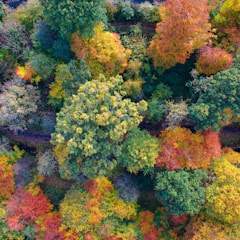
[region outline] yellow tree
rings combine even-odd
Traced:
[[[209,23],[209,10],[206,0],[167,0],[162,5],[160,9],[160,13],[162,21],[156,25],[156,33],[151,42],[148,50],[149,56],[153,59],[155,67],[161,66],[166,68],[170,68],[178,63],[184,64],[186,60],[194,50],[204,45],[208,39],[213,36],[210,32],[211,26]]]
[[[217,178],[206,190],[206,210],[207,214],[224,223],[235,225],[240,225],[240,169],[235,166],[225,159],[223,154],[222,159],[216,159],[213,163],[212,167],[214,172],[217,176]]]
[[[118,34],[105,31],[104,32],[103,25],[100,24],[95,26],[94,31],[94,36],[91,38],[87,38],[83,39],[79,38],[77,33],[73,34],[73,38],[72,49],[75,53],[78,59],[85,59],[90,68],[93,77],[97,77],[101,73],[107,76],[114,76],[121,73],[125,70],[127,66],[127,62],[131,52],[129,49],[125,49],[120,40],[120,36]]]

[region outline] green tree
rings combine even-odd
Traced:
[[[198,92],[198,96],[197,102],[192,104],[189,108],[190,115],[193,120],[197,121],[196,129],[205,129],[214,128],[215,130],[219,130],[223,124],[224,121],[230,121],[232,116],[240,113],[240,82],[239,80],[240,70],[237,64],[229,69],[220,72],[210,78],[206,78],[205,82],[201,77],[198,81],[198,77],[194,81],[187,83],[194,92]],[[230,112],[232,114],[227,114]]]
[[[168,210],[170,214],[177,215],[186,214],[190,214],[192,215],[198,213],[202,207],[205,201],[205,190],[203,186],[203,182],[207,177],[206,171],[201,170],[197,170],[187,171],[183,169],[177,171],[162,171],[157,173],[156,178],[156,184],[155,188],[157,191],[156,195],[158,199],[164,206]]]
[[[104,6],[105,1],[101,0],[84,0],[80,1],[70,0],[69,1],[63,0],[39,0],[44,9],[44,14],[47,24],[53,29],[59,32],[63,36],[68,36],[77,31],[78,29],[82,36],[91,36],[93,33],[93,28],[96,24],[96,23],[100,22],[107,23],[106,10]]]
[[[18,22],[24,26],[28,32],[31,32],[33,29],[34,25],[38,19],[42,18],[43,16],[43,9],[38,0],[28,0],[27,2],[22,4],[18,7],[14,13],[14,17],[16,20]]]
[[[146,172],[152,168],[153,168],[156,162],[156,158],[158,157],[159,146],[159,142],[157,138],[153,137],[148,133],[146,131],[142,131],[138,128],[135,128],[129,132],[123,144],[123,147],[120,155],[118,158],[120,163],[125,167],[126,167],[129,172],[137,174],[136,173],[141,170],[142,170]]]
[[[75,178],[80,172],[89,178],[106,175],[110,171],[116,166],[116,160],[115,156],[120,150],[120,144],[123,140],[126,133],[133,128],[139,125],[143,117],[139,114],[146,109],[147,105],[145,101],[137,103],[131,102],[131,100],[124,97],[126,93],[121,90],[122,78],[119,76],[107,79],[101,74],[98,79],[87,82],[79,87],[78,94],[65,100],[65,104],[61,110],[57,115],[57,123],[55,128],[55,132],[52,136],[51,144],[55,145],[55,154],[57,155],[60,167],[60,173],[63,178]]]
[[[62,106],[63,103],[65,98],[72,96],[72,95],[77,93],[79,86],[89,80],[91,75],[90,72],[88,65],[86,64],[84,60],[79,61],[73,60],[72,60],[67,64],[60,64],[56,67],[55,74],[55,80],[50,86],[50,98],[49,103],[54,106]]]

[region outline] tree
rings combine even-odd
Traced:
[[[2,92],[0,95],[0,102],[1,106],[0,111],[0,124],[6,126],[15,131],[20,130],[26,129],[27,125],[32,122],[32,117],[34,113],[36,113],[38,107],[37,107],[40,97],[38,90],[32,85],[27,84],[22,80],[15,76],[13,79],[5,83],[2,88]]]
[[[4,22],[4,24],[0,25],[0,42],[1,48],[9,51],[15,59],[13,60],[21,60],[19,61],[25,60],[28,56],[31,46],[31,42],[29,37],[26,33],[26,29],[22,25],[18,24],[11,19],[9,19]]]
[[[239,20],[240,10],[240,4],[239,0],[226,0],[220,8],[218,13],[213,20],[213,24],[217,27],[217,33],[219,40],[221,46],[226,49],[232,52],[237,52],[239,48],[239,44],[240,40],[239,34],[240,18]]]
[[[135,239],[138,232],[135,222],[137,215],[137,211],[136,204],[132,203],[128,203],[119,198],[111,183],[107,178],[106,177],[93,179],[85,183],[84,187],[79,185],[73,186],[65,196],[60,206],[60,212],[63,219],[63,223],[73,230],[80,234],[85,236],[85,239],[93,239],[89,236],[94,236],[98,239]]]
[[[56,67],[55,74],[55,81],[51,83],[50,88],[50,98],[49,103],[53,105],[62,105],[64,101],[65,98],[70,97],[74,94],[76,94],[78,89],[81,84],[83,84],[89,80],[91,75],[88,66],[83,59],[80,61],[72,60],[67,64],[60,64]]]
[[[129,131],[123,144],[121,153],[118,157],[119,163],[120,163],[125,167],[126,167],[129,172],[137,174],[136,173],[141,170],[142,170],[146,173],[153,168],[156,162],[156,159],[158,155],[159,147],[159,142],[157,138],[153,137],[148,133],[137,128],[132,129],[134,130]]]
[[[223,123],[231,121],[231,117],[240,113],[240,94],[239,96],[240,88],[240,83],[239,78],[240,70],[236,62],[231,68],[222,71],[218,73],[212,77],[205,80],[207,83],[207,87],[203,89],[200,87],[199,96],[196,103],[193,103],[189,108],[190,117],[197,122],[196,129],[206,129],[213,128],[214,130],[218,130],[225,124]],[[204,79],[199,81],[197,76],[196,80],[188,84],[193,90],[199,87],[199,86]],[[231,114],[227,114],[230,110]]]
[[[14,151],[9,152],[3,151],[0,152],[0,202],[1,204],[2,200],[7,199],[14,193],[15,188],[15,184],[13,167],[14,163],[18,161],[22,156],[24,152],[25,151],[21,151],[16,147],[14,147]]]
[[[43,193],[39,187],[36,187],[32,189],[30,188],[29,190],[21,188],[17,189],[14,194],[9,200],[7,206],[7,210],[9,214],[7,217],[8,225],[11,230],[23,230],[26,226],[35,222],[38,218],[38,217],[43,216],[50,211],[52,207],[49,201],[45,195]]]
[[[86,61],[90,68],[93,77],[98,77],[99,74],[103,74],[107,76],[115,76],[123,72],[127,67],[127,62],[130,55],[130,50],[126,50],[121,43],[120,37],[118,34],[104,31],[102,24],[99,24],[94,27],[94,34],[92,38],[80,39],[76,32],[73,37],[72,49],[75,53],[78,59],[82,60],[86,58]]]
[[[29,33],[30,32],[32,31],[37,20],[43,17],[43,9],[38,0],[30,0],[25,3],[21,4],[16,10],[13,15],[16,21],[23,25],[26,29]]]
[[[239,188],[240,180],[240,169],[229,162],[225,159],[223,154],[223,158],[217,159],[213,162],[212,166],[213,172],[217,175],[217,179],[206,189],[206,213],[210,216],[216,219],[221,222],[232,225],[239,226],[240,222],[240,201],[239,203],[240,195],[240,186]]]
[[[39,175],[44,176],[50,176],[56,171],[57,171],[58,166],[57,161],[51,150],[50,149],[38,154],[38,157],[37,168]]]
[[[171,98],[172,96],[172,92],[170,88],[166,85],[162,83],[161,83],[157,85],[149,100],[148,101],[148,113],[147,117],[149,121],[160,121],[163,117],[164,115],[167,111],[166,103],[165,102],[166,100]]]
[[[97,22],[103,22],[104,24],[107,22],[106,11],[104,5],[104,0],[90,0],[76,1],[72,0],[68,1],[62,0],[40,0],[41,5],[42,3],[45,19],[47,24],[53,29],[59,32],[62,36],[69,37],[70,35],[78,30],[81,36],[86,36],[88,37],[93,35],[93,29]]]
[[[198,57],[197,61],[195,65],[198,72],[207,75],[211,75],[215,74],[220,71],[221,71],[230,67],[233,61],[233,56],[226,51],[218,47],[213,48],[209,46],[205,46],[200,48]]]
[[[207,179],[207,174],[205,171],[197,169],[198,170],[187,171],[182,169],[178,171],[168,171],[164,170],[157,173],[156,176],[156,183],[155,187],[156,191],[156,195],[161,204],[163,204],[169,213],[175,215],[189,214],[193,215],[199,212],[203,206],[205,202],[205,190],[203,185],[203,181]]]
[[[95,176],[104,176],[115,167],[117,163],[115,157],[121,148],[120,144],[123,140],[126,133],[138,125],[142,120],[140,113],[146,109],[146,102],[142,101],[138,103],[131,102],[128,98],[123,99],[125,93],[121,90],[122,78],[118,76],[114,78],[107,79],[101,75],[98,79],[87,82],[79,87],[78,94],[70,98],[66,99],[64,106],[57,115],[57,123],[55,128],[55,132],[52,136],[51,144],[55,145],[55,151],[60,167],[60,173],[63,178],[75,178],[79,173],[83,173],[87,177],[91,178]]]
[[[212,159],[216,158],[221,156],[221,147],[218,133],[215,133],[210,130],[208,131],[193,133],[188,129],[183,128],[179,127],[176,127],[172,129],[166,129],[161,132],[160,137],[160,148],[159,155],[156,162],[157,167],[163,167],[169,170],[177,170],[182,168],[193,169],[200,168],[205,170],[209,168],[209,165]]]
[[[171,0],[167,0],[162,5],[160,9],[161,22],[157,24],[156,33],[151,42],[148,50],[149,56],[153,59],[155,67],[160,66],[165,68],[169,68],[179,63],[184,64],[186,60],[194,50],[204,45],[208,39],[213,36],[210,32],[209,13],[208,5],[206,0],[198,0],[198,2],[191,0],[179,0],[175,1]]]
[[[239,234],[237,229],[235,230],[231,228],[232,227],[218,222],[206,216],[199,215],[195,215],[197,216],[192,217],[189,223],[186,227],[185,232],[181,238],[179,239],[184,240],[198,240],[214,238],[216,240],[222,240],[224,239],[229,240],[234,240],[239,238]]]
[[[6,218],[7,214],[6,208],[4,204],[0,204],[0,227],[1,225],[0,232],[0,239],[19,240],[24,240],[24,234],[18,231],[11,231],[8,227]]]

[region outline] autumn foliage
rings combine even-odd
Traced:
[[[184,64],[186,60],[194,50],[204,45],[208,39],[213,35],[210,32],[211,27],[209,23],[209,10],[206,0],[200,0],[196,1],[192,0],[167,0],[162,5],[160,9],[161,22],[157,24],[156,33],[151,42],[148,50],[149,56],[153,59],[155,67],[160,66],[166,68],[170,68],[178,63]]]
[[[139,212],[139,224],[140,230],[143,236],[143,239],[146,240],[158,240],[160,236],[163,229],[159,228],[156,227],[154,221],[154,214],[151,212],[149,211]]]
[[[31,224],[35,222],[38,218],[38,217],[43,216],[48,212],[50,211],[52,206],[47,198],[39,187],[34,188],[36,189],[17,189],[13,196],[10,199],[7,206],[7,211],[9,212],[9,216],[7,216],[8,225],[11,230],[21,230],[25,228],[28,224]]]
[[[136,219],[136,205],[133,203],[128,203],[119,198],[117,193],[114,189],[112,183],[106,178],[97,178],[89,181],[84,184],[84,187],[79,186],[75,186],[66,194],[64,199],[60,205],[60,212],[63,218],[63,223],[76,232],[85,236],[85,239],[133,239],[137,232],[131,220]]]
[[[80,39],[77,33],[73,33],[73,38],[72,49],[75,53],[78,59],[85,59],[90,68],[93,77],[97,77],[101,73],[107,76],[114,76],[118,74],[123,72],[127,67],[127,62],[130,55],[131,50],[126,50],[121,43],[119,34],[108,32],[103,30],[103,26],[100,24],[94,27],[94,36],[91,38]]]
[[[221,222],[233,225],[239,226],[240,222],[240,186],[239,188],[240,180],[240,169],[232,164],[226,159],[225,160],[224,153],[222,158],[214,160],[213,165],[212,163],[212,168],[217,177],[217,178],[206,190],[206,208],[207,214]],[[240,162],[238,160],[238,165]]]
[[[35,74],[36,73],[30,65],[29,63],[26,63],[25,66],[17,66],[17,67],[15,71],[15,72],[17,75],[19,77],[25,80],[30,81],[31,81],[32,78]]]
[[[202,73],[206,75],[212,75],[218,72],[230,67],[233,61],[233,56],[226,51],[218,47],[213,48],[209,46],[203,46],[199,51],[198,59],[196,63],[196,68],[199,73]]]
[[[235,52],[239,49],[240,37],[239,27],[240,23],[240,17],[239,19],[240,11],[240,1],[238,0],[226,0],[220,8],[219,12],[215,17],[213,21],[214,24],[217,28],[217,33],[219,41],[221,46],[229,51]]]
[[[210,130],[201,132],[193,133],[189,130],[181,127],[177,127],[173,129],[165,129],[160,135],[160,141],[161,139],[159,156],[157,159],[157,167],[164,167],[168,170],[177,170],[182,168],[191,169],[195,169],[199,168],[204,169],[208,169],[210,163],[213,158],[220,157],[221,151],[221,146],[219,140],[218,133],[213,132]]]

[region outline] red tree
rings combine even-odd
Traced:
[[[30,190],[22,189],[17,189],[13,196],[9,199],[9,201],[7,205],[7,211],[9,212],[9,216],[7,217],[8,225],[11,230],[23,230],[26,225],[34,223],[38,218],[38,217],[43,216],[48,212],[50,211],[52,206],[49,201],[48,199],[43,193],[41,189],[37,187],[37,188],[33,194]]]
[[[149,55],[153,60],[155,66],[161,66],[167,68],[171,67],[178,63],[185,63],[186,60],[194,50],[204,45],[208,39],[213,35],[210,32],[211,27],[209,23],[209,12],[207,0],[167,0],[162,5],[160,9],[161,22],[157,24],[156,33],[151,42],[148,51]]]

